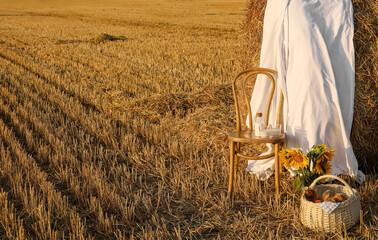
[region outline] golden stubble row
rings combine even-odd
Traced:
[[[96,168],[91,165],[85,165],[77,171],[82,173],[83,177],[79,181],[74,179],[80,179],[73,175],[78,164],[74,157],[69,153],[78,149],[76,154],[83,153],[81,160],[90,161],[93,159],[97,160],[98,152],[95,147],[91,152],[90,144],[82,145],[81,143],[86,141],[87,136],[81,135],[80,132],[75,132],[78,126],[74,126],[73,132],[68,130],[72,127],[69,124],[65,125],[64,121],[69,118],[83,124],[82,126],[87,131],[94,133],[93,126],[95,124],[97,132],[105,127],[107,132],[113,132],[109,127],[109,122],[99,123],[99,114],[87,117],[85,107],[72,100],[71,96],[63,94],[52,85],[34,76],[18,66],[8,62],[9,69],[5,70],[12,73],[5,82],[8,89],[13,90],[12,94],[3,87],[3,95],[12,100],[12,108],[16,110],[30,124],[29,128],[22,122],[16,125],[19,132],[26,135],[27,143],[27,148],[31,151],[36,151],[37,156],[36,160],[42,164],[49,162],[57,180],[68,183],[72,195],[74,199],[83,201],[91,196],[85,195],[87,185],[84,178],[88,177],[91,183],[88,186],[96,185],[94,184],[100,180],[94,179],[103,176],[103,171],[99,170],[86,174],[92,168],[101,169],[101,166]],[[169,179],[164,179],[169,175],[170,169],[166,169],[165,162],[160,160],[159,154],[154,153],[157,147],[152,147],[150,151],[147,144],[142,151],[143,155],[141,155],[141,149],[131,147],[137,144],[146,144],[137,140],[132,140],[134,145],[129,143],[125,145],[131,150],[131,159],[134,159],[138,166],[143,169],[147,167],[155,174],[152,175],[160,174],[163,180],[169,183]],[[161,142],[162,139],[156,139],[156,133],[154,134],[145,129],[147,123],[136,120],[132,122],[140,125],[140,130],[133,129],[133,133],[152,138],[151,140]],[[108,226],[117,226],[114,221],[107,220],[106,215],[99,210],[98,217],[98,222]],[[117,200],[105,200],[115,194],[104,194],[98,193],[104,198],[99,198],[101,202],[105,202],[112,203],[111,208],[116,209]],[[110,146],[117,146],[118,144],[111,144],[114,139],[107,142],[105,137],[99,137]],[[122,175],[117,174],[117,169],[121,166],[115,165],[114,175],[121,179]],[[106,193],[107,185],[101,185],[98,189]],[[178,176],[173,178],[177,185],[181,185]],[[57,109],[53,109],[55,104],[63,111],[56,114]],[[41,130],[40,136],[35,140],[32,136],[37,133]],[[54,139],[54,135],[59,138],[63,131],[69,132],[58,139]],[[118,214],[122,214],[127,213],[125,207],[120,210]],[[94,203],[92,199],[90,204],[100,209],[100,205]],[[48,126],[49,122],[54,124],[62,122],[63,126],[56,125]],[[146,204],[147,209],[151,209],[151,199]],[[177,151],[177,146],[172,149],[163,151],[166,152]],[[18,118],[9,112],[6,116],[11,116],[11,119]],[[126,192],[125,185],[121,185],[119,189]],[[71,133],[77,140],[75,145],[75,140],[70,140]],[[179,189],[177,190],[191,194],[186,189]],[[167,136],[167,147],[172,139]],[[51,156],[50,148],[57,152]],[[17,78],[27,78],[28,80],[23,81]],[[99,160],[109,161],[109,157]],[[69,169],[63,166],[68,163]],[[105,221],[100,221],[104,215]],[[122,150],[127,153],[127,148]],[[157,174],[153,169],[158,169]],[[151,187],[144,184],[145,188]],[[187,185],[190,185],[190,181],[187,181]],[[139,202],[135,198],[133,202]],[[29,107],[24,109],[23,105]],[[63,167],[58,167],[60,163]],[[108,234],[113,231],[108,230]],[[20,104],[16,101],[17,97]],[[43,144],[44,140],[48,143]],[[154,161],[151,164],[150,159]],[[158,203],[160,198],[158,194]],[[164,191],[157,191],[161,193]],[[158,206],[155,211],[159,209]]]
[[[104,183],[104,173],[101,159],[97,159],[97,154],[96,145],[92,148],[88,147],[91,143],[84,144],[89,137],[79,133],[73,140],[70,132],[66,133],[70,127],[69,125],[58,126],[54,124],[64,121],[51,114],[50,116],[37,116],[43,112],[53,113],[55,109],[50,109],[46,106],[40,110],[38,104],[42,105],[46,102],[33,98],[34,102],[29,102],[27,98],[34,94],[23,88],[24,92],[20,91],[18,97],[24,101],[23,105],[19,103],[4,89],[2,89],[2,95],[13,101],[10,107],[4,106],[4,115],[8,116],[20,138],[24,138],[26,142],[26,146],[29,152],[33,154],[36,161],[40,164],[48,164],[48,172],[53,172],[54,180],[65,187],[70,193],[71,201],[76,201],[82,204],[82,208],[87,210],[89,215],[94,215],[100,231],[110,235],[114,232],[113,226],[119,225],[113,216],[108,216],[103,212],[102,208],[118,212],[118,217],[122,219],[122,225],[130,225],[133,217],[133,205],[141,201],[134,198],[132,203],[127,196],[120,197],[115,191],[112,184],[108,184],[109,180]],[[132,193],[128,190],[130,186],[123,185],[120,191]],[[8,83],[14,83],[18,81],[14,78],[10,78]],[[23,85],[14,85],[15,89],[22,89]],[[15,108],[18,115],[10,110]],[[113,167],[119,167],[114,164]],[[109,171],[118,171],[115,169]],[[27,106],[25,109],[22,105]],[[44,120],[42,123],[40,119]]]
[[[70,207],[67,202],[67,198],[63,197],[61,193],[56,191],[54,185],[47,180],[47,174],[40,169],[33,158],[28,154],[17,139],[14,132],[1,121],[0,123],[1,131],[1,140],[2,168],[1,175],[6,181],[14,200],[22,210],[18,217],[23,216],[24,221],[18,221],[18,228],[23,230],[24,224],[28,232],[27,239],[33,236],[42,239],[56,239],[66,232],[66,235],[80,239],[84,239],[86,230],[76,211]],[[10,116],[15,125],[19,123],[12,115],[6,107],[2,105],[2,114]],[[60,227],[53,224],[62,224],[66,229],[65,223],[74,226],[68,234],[67,229],[56,231]],[[22,240],[24,236],[19,236]]]

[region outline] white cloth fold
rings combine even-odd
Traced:
[[[283,91],[284,97],[283,124],[284,130],[287,136],[287,147],[301,148],[304,153],[308,152],[313,145],[322,144],[335,150],[335,155],[331,163],[332,167],[331,171],[333,175],[346,174],[355,177],[358,182],[364,182],[364,174],[358,170],[358,164],[350,142],[350,134],[353,118],[354,90],[355,75],[353,37],[353,12],[351,0],[268,0],[264,21],[263,39],[260,62],[261,67],[274,69],[278,71],[279,78],[276,85],[276,92]],[[262,79],[266,77],[261,75],[257,80],[251,100],[252,113],[253,121],[257,112],[265,112],[266,104],[266,96],[270,86],[270,82]],[[263,180],[267,179],[274,171],[274,158],[261,161],[250,160],[247,169]],[[274,124],[279,98],[277,93],[272,102],[269,123]],[[268,152],[272,152],[271,148]]]

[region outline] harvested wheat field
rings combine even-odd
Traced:
[[[316,233],[302,226],[298,220],[299,197],[292,189],[293,182],[287,172],[283,172],[282,194],[276,198],[273,178],[264,183],[244,171],[239,171],[233,201],[227,200],[228,162],[228,146],[227,135],[235,126],[235,113],[230,82],[240,68],[240,30],[246,14],[246,1],[207,0],[187,1],[171,0],[149,1],[114,0],[84,1],[0,1],[0,239],[341,239],[374,239],[378,236],[377,179],[374,171],[368,172],[366,182],[361,185],[351,184],[360,191],[362,205],[361,222],[349,230],[332,234]],[[252,151],[264,150],[261,146]]]

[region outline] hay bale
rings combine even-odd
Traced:
[[[204,107],[212,106],[229,105],[233,105],[232,89],[230,84],[224,84],[222,85],[206,86],[196,92],[189,93],[161,94],[138,99],[134,101],[129,102],[126,107],[127,111],[135,110],[138,112],[150,117],[156,116],[163,117],[169,114],[181,118],[185,117],[188,113]]]
[[[377,106],[378,72],[378,44],[377,40],[378,26],[378,19],[376,11],[378,4],[375,0],[353,0],[355,31],[354,39],[356,63],[356,80],[355,95],[354,118],[351,135],[351,141],[359,164],[365,172],[369,172],[376,173],[377,169],[378,149],[378,127],[377,120],[378,110]],[[266,0],[247,0],[247,8],[246,16],[241,28],[241,65],[242,69],[245,69],[259,66],[259,61],[262,38],[263,22],[264,12],[266,4]]]

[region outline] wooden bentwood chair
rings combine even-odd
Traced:
[[[243,130],[241,126],[241,116],[239,102],[237,94],[236,83],[242,80],[242,92],[244,96],[245,105],[247,106],[249,116],[252,116],[250,101],[247,96],[246,85],[248,80],[252,81],[252,85],[256,81],[255,76],[259,74],[265,74],[271,81],[271,89],[267,104],[265,116],[265,124],[267,127],[269,117],[270,107],[275,91],[275,81],[274,77],[278,75],[276,71],[264,68],[258,68],[254,69],[251,69],[240,72],[234,79],[232,85],[236,110],[236,130],[228,135],[230,150],[230,172],[229,179],[228,196],[231,197],[233,190],[234,181],[239,162],[239,158],[257,160],[266,159],[275,156],[275,176],[276,192],[279,196],[280,188],[280,174],[281,164],[278,156],[279,148],[282,147],[285,142],[285,134],[281,131],[281,135],[278,137],[270,137],[264,138],[255,136],[255,131],[253,130],[252,117],[248,117],[248,129]],[[242,155],[240,147],[240,143],[249,143],[253,144],[262,143],[269,143],[274,144],[275,152],[264,156],[254,156]],[[282,124],[282,116],[283,94],[281,90],[279,104],[277,108],[276,124]]]

